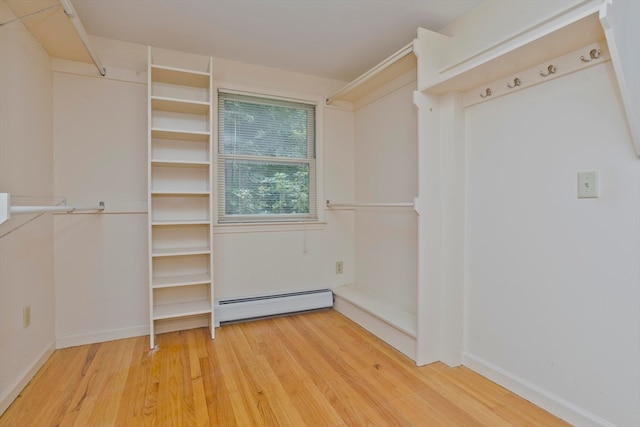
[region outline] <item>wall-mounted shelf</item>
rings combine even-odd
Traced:
[[[211,313],[211,302],[208,300],[197,300],[193,301],[189,301],[180,303],[154,305],[154,311],[153,319],[155,320],[170,319],[182,317],[199,315]]]
[[[34,37],[43,47],[51,57],[86,63],[94,63],[98,69],[100,75],[104,76],[106,71],[90,43],[86,32],[69,0],[40,0],[36,1],[14,0],[4,0],[7,4]]]
[[[179,130],[165,129],[151,128],[152,139],[153,138],[172,140],[202,141],[203,142],[208,141],[210,137],[210,133],[201,131],[187,131]]]
[[[417,64],[415,55],[413,55],[413,42],[393,54],[377,65],[329,97],[326,102],[329,105],[336,101],[345,101],[352,102],[368,94],[390,82],[402,75],[416,68]]]
[[[434,70],[426,75],[419,73],[419,89],[427,93],[442,94],[453,91],[466,91],[536,65],[549,59],[561,56],[584,46],[604,39],[604,33],[598,19],[599,5],[592,2],[571,9],[561,15],[545,19],[536,25],[470,57],[452,64],[439,64],[439,68],[435,71],[433,64],[421,64],[420,70]],[[429,30],[419,29],[418,38],[431,38]],[[419,57],[419,61],[433,61],[427,52]],[[437,36],[441,44],[452,43],[439,33]]]
[[[211,165],[209,162],[188,161],[176,160],[165,160],[151,159],[152,166],[177,167],[186,167],[184,168],[199,167],[205,168]]]
[[[156,249],[152,251],[152,257],[175,256],[183,256],[192,255],[209,254],[211,251],[211,249],[207,247],[187,247],[185,248],[174,248],[160,249]]]
[[[205,115],[209,114],[210,103],[206,102],[201,102],[179,99],[163,97],[152,97],[151,100],[153,110],[180,113],[184,114]]]
[[[197,87],[199,88],[208,89],[209,85],[210,74],[207,72],[202,72],[166,66],[152,64],[150,68],[151,78],[154,83],[164,83],[173,85]]]
[[[640,37],[640,28],[637,22],[640,6],[636,1],[589,0],[573,3],[558,12],[488,48],[465,59],[451,63],[450,54],[453,41],[451,37],[419,28],[415,47],[418,60],[418,89],[424,93],[440,95],[451,92],[464,92],[482,90],[483,98],[495,98],[493,90],[487,85],[505,79],[514,79],[519,73],[545,62],[591,46],[606,43],[601,49],[610,55],[624,107],[631,137],[636,153],[640,156],[640,85],[637,80],[640,73],[637,44]]]
[[[203,274],[192,274],[171,276],[157,277],[152,278],[152,287],[155,288],[174,287],[196,285],[210,283],[211,281],[211,275],[207,273]]]

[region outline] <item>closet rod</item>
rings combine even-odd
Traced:
[[[93,49],[89,41],[88,36],[71,3],[70,0],[60,0],[60,4],[61,4],[65,13],[71,21],[87,51],[102,77],[106,75],[106,71],[97,55]]]
[[[326,204],[326,208],[341,207],[401,207],[407,207],[414,208],[415,204],[412,202],[390,203],[362,203],[352,202],[334,203],[327,199]]]
[[[104,202],[99,202],[99,206],[90,206],[86,207],[74,206],[10,206],[9,211],[10,214],[30,214],[53,213],[68,213],[86,211],[102,211],[106,208]]]

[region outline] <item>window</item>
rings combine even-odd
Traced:
[[[297,102],[230,93],[219,91],[218,98],[218,223],[306,221],[317,221],[316,198],[316,176],[315,105]]]

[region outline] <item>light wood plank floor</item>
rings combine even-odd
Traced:
[[[558,426],[567,424],[464,367],[450,368],[438,362],[418,369],[413,362],[333,310],[224,326],[216,331],[216,340],[210,341],[205,328],[159,335],[157,350],[148,351],[148,336],[58,350],[0,419],[1,427],[98,426],[320,426]]]

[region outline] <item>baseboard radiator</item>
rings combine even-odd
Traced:
[[[333,307],[333,294],[331,290],[327,289],[322,289],[318,290],[314,290],[248,297],[216,300],[214,310],[215,325],[219,327],[221,323],[259,318],[277,315],[294,313],[312,310]]]

